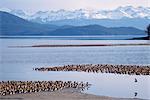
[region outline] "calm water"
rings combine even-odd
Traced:
[[[150,99],[150,76],[133,76],[125,75],[103,74],[97,74],[80,72],[37,72],[31,70],[35,67],[62,65],[69,64],[86,64],[90,63],[95,64],[133,64],[150,65],[150,46],[123,46],[111,47],[113,46],[107,47],[73,47],[41,48],[10,48],[7,46],[14,46],[44,44],[95,44],[99,43],[103,44],[110,43],[116,44],[117,43],[150,43],[150,41],[122,40],[93,40],[61,40],[44,38],[40,39],[12,39],[0,39],[0,76],[0,80],[69,80],[84,81],[88,82],[92,84],[91,88],[85,92],[93,94],[117,97],[134,97],[134,92],[138,92],[138,97],[141,98]],[[138,78],[138,82],[134,84],[134,78]]]

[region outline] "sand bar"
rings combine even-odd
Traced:
[[[41,45],[29,45],[27,46],[28,45],[24,46],[9,46],[7,47],[16,48],[21,48],[34,47],[93,47],[106,46],[150,46],[150,44],[146,43],[142,43],[144,44],[68,44],[64,45],[66,44],[62,45],[64,44],[56,45],[43,44]]]

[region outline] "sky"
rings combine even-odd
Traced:
[[[18,9],[29,11],[37,11],[42,10],[40,11],[51,10],[56,10],[63,9],[67,10],[82,9],[92,9],[101,10],[110,9],[114,9],[120,6],[132,6],[136,7],[141,6],[146,7],[150,7],[150,0],[0,0],[0,8]]]

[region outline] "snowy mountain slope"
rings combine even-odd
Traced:
[[[61,9],[57,11],[40,11],[30,14],[27,12],[20,10],[13,10],[1,8],[0,11],[5,11],[18,16],[25,19],[37,22],[43,23],[47,23],[51,21],[65,20],[68,19],[114,19],[131,18],[143,18],[150,19],[150,7],[138,7],[136,8],[131,6],[128,6],[124,7],[118,7],[117,9],[111,10],[97,10],[99,11],[93,10],[88,10],[82,9],[71,11],[66,10],[62,9]]]

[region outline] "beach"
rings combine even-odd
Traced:
[[[100,96],[90,94],[82,93],[76,89],[70,88],[69,89],[65,89],[53,92],[39,92],[35,93],[19,94],[5,96],[1,96],[0,99],[3,100],[143,100],[145,99],[131,98],[116,98],[114,97]]]

